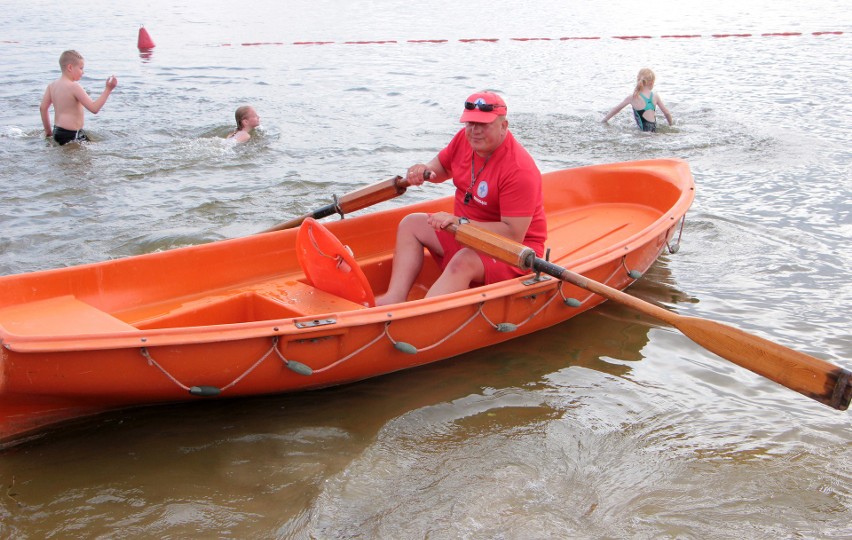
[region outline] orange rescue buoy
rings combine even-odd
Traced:
[[[319,289],[367,307],[375,307],[375,300],[371,285],[349,249],[320,223],[309,216],[302,223],[297,235],[297,258],[311,285]]]

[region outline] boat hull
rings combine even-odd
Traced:
[[[370,308],[325,292],[307,280],[296,259],[296,230],[288,230],[70,268],[0,277],[0,441],[10,441],[60,421],[118,408],[159,403],[301,391],[357,381],[434,362],[540,330],[564,321],[599,304],[603,299],[573,285],[545,276],[530,275],[435,298],[422,297],[439,272],[429,257],[406,303]],[[651,266],[679,229],[695,192],[688,164],[678,160],[653,160],[570,169],[546,174],[544,188],[552,262],[622,290]],[[451,209],[452,201],[447,198],[329,223],[326,227],[351,248],[375,292],[383,291],[389,279],[396,225],[408,213]]]

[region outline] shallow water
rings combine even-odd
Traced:
[[[852,32],[846,2],[653,2],[639,10],[627,2],[492,2],[484,9],[443,1],[426,3],[325,1],[251,4],[150,2],[125,6],[98,0],[80,5],[11,0],[0,51],[6,79],[0,93],[0,273],[7,274],[108,259],[249,234],[328,203],[331,197],[404,171],[412,163],[430,159],[458,128],[459,105],[471,91],[491,87],[507,97],[512,132],[531,150],[542,170],[654,157],[686,158],[696,178],[697,194],[678,254],[664,255],[630,293],[681,313],[715,319],[849,368],[852,355],[852,256],[852,123],[845,109],[852,66]],[[838,538],[852,536],[852,428],[850,418],[718,358],[672,329],[618,305],[607,305],[555,328],[427,367],[322,392],[126,411],[73,423],[0,453],[0,538],[62,537],[525,538],[579,537],[598,538]],[[111,73],[120,83],[100,114],[85,117],[93,144],[57,148],[42,140],[38,106],[45,85],[59,74],[55,60],[65,48],[78,48],[87,59],[83,86],[96,95]],[[630,91],[637,70],[645,65],[656,70],[657,88],[677,121],[656,135],[639,134],[625,110],[604,126],[598,120]],[[238,148],[225,141],[236,105],[254,104],[264,125],[252,142]],[[378,208],[405,204],[447,193],[446,186],[428,186]],[[145,57],[135,49],[138,26],[143,23],[158,46]]]

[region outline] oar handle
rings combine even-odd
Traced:
[[[771,341],[715,321],[680,315],[578,274],[538,257],[531,248],[472,225],[465,224],[446,227],[461,243],[521,269],[542,272],[668,323],[701,346],[730,361],[802,394],[839,410],[846,410],[852,400],[852,385],[850,381],[850,371],[824,360],[793,350]]]

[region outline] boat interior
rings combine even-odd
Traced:
[[[8,334],[22,336],[72,335],[146,331],[156,329],[207,326],[305,317],[367,309],[363,302],[347,296],[348,287],[327,287],[328,283],[313,283],[298,261],[296,230],[288,230],[93,264],[0,278],[0,324]],[[625,172],[596,171],[593,167],[545,174],[545,207],[548,218],[550,261],[569,268],[624,247],[673,208],[681,196],[681,188],[653,171],[633,170],[625,182]],[[351,251],[369,289],[377,295],[385,290],[390,277],[396,226],[403,216],[413,211],[435,211],[452,207],[449,198],[323,224]],[[429,255],[409,297],[409,302],[423,297],[440,272]]]

